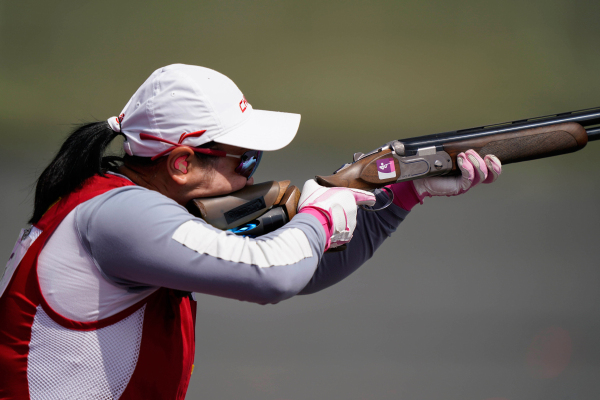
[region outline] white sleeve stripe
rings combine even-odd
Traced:
[[[176,241],[197,252],[229,261],[256,265],[261,268],[294,264],[305,258],[309,258],[313,256],[312,248],[304,232],[297,228],[284,229],[278,236],[265,240],[252,240],[234,235],[216,231],[200,223],[193,221],[187,221],[176,230],[172,237]]]

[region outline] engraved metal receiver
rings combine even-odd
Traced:
[[[420,148],[413,152],[414,154],[407,155],[404,142],[395,140],[367,154],[355,153],[353,162],[344,165],[329,176],[317,176],[316,181],[323,186],[342,186],[367,190],[380,188],[393,183],[431,176],[444,175],[452,171],[452,159],[448,153],[433,146]]]

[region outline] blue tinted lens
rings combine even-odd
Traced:
[[[249,179],[253,174],[256,170],[260,162],[262,155],[262,151],[251,150],[243,154],[241,158],[240,163],[235,170],[236,173]]]

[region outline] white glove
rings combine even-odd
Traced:
[[[329,236],[328,247],[334,248],[349,242],[352,237],[356,225],[357,205],[366,205],[373,206],[375,203],[375,197],[372,193],[358,189],[338,188],[328,188],[321,186],[314,180],[308,180],[304,185],[298,207],[298,212],[306,211],[311,208],[319,211],[327,220],[327,225],[330,231],[325,233]]]
[[[461,176],[451,176],[453,177],[439,176],[414,180],[413,183],[420,201],[422,202],[425,197],[440,196],[455,196],[467,192],[470,188],[475,186],[480,183],[490,183],[496,180],[501,173],[501,163],[499,159],[492,155],[486,155],[483,160],[474,150],[468,150],[464,153],[460,153],[457,157],[458,166],[461,172]]]

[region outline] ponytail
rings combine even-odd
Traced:
[[[46,211],[58,200],[81,186],[86,179],[97,174],[103,176],[106,169],[113,166],[118,157],[103,157],[106,147],[119,133],[113,131],[106,121],[85,124],[78,127],[65,141],[55,157],[38,178],[36,186],[33,214],[29,222],[33,224],[38,222]]]

